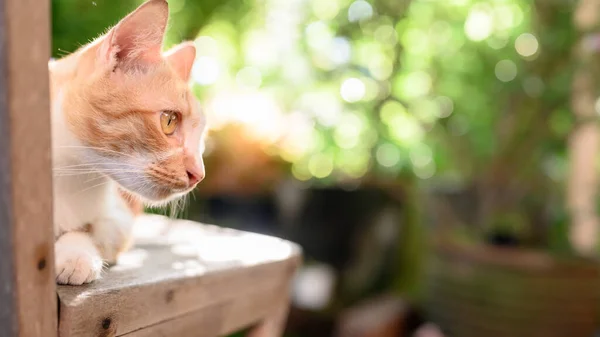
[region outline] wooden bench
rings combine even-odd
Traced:
[[[114,336],[183,336],[206,337],[223,336],[262,321],[264,325],[271,325],[259,336],[278,336],[282,329],[288,306],[289,285],[300,259],[299,249],[296,245],[274,238],[180,220],[176,222],[160,216],[145,216],[139,220],[135,227],[137,247],[120,257],[118,264],[110,269],[102,280],[86,286],[58,286],[60,306],[59,337]]]
[[[50,53],[50,0],[0,0],[0,304],[0,337],[115,336],[148,336],[207,337],[221,336],[250,326],[250,337],[276,337],[281,335],[287,313],[291,279],[300,259],[299,247],[275,238],[153,216],[141,217],[135,227],[138,245],[105,274],[102,280],[80,287],[56,286],[54,271],[54,237],[52,221],[52,181],[48,73],[47,64]]]

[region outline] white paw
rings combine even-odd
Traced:
[[[57,249],[55,253],[56,279],[58,284],[80,285],[85,283],[89,283],[100,278],[103,265],[102,259],[100,257],[83,250],[75,248],[68,248],[64,249]]]

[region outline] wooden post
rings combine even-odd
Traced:
[[[598,180],[597,167],[597,154],[600,149],[600,130],[595,117],[597,113],[596,108],[598,81],[597,77],[600,71],[600,64],[598,60],[598,52],[593,44],[587,44],[585,37],[593,36],[598,31],[600,3],[595,0],[580,0],[574,15],[574,23],[580,34],[584,37],[576,47],[575,54],[577,63],[572,86],[572,111],[579,124],[572,132],[568,143],[569,159],[569,175],[567,183],[567,203],[571,218],[570,238],[574,248],[579,253],[585,255],[594,255],[596,251],[598,228],[600,224],[600,218],[597,213]]]
[[[53,264],[52,191],[51,150],[48,75],[47,63],[50,55],[50,9],[48,0],[0,0],[0,337],[23,336],[55,337],[57,333],[56,297]]]

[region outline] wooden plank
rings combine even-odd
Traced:
[[[90,285],[77,287],[59,286],[60,308],[59,336],[121,336],[152,327],[163,329],[158,323],[179,319],[191,313],[215,310],[223,310],[223,316],[218,321],[218,333],[224,334],[249,326],[263,319],[277,305],[279,300],[288,296],[288,288],[299,261],[300,251],[296,245],[279,239],[184,221],[172,222],[163,217],[148,216],[141,219],[135,226],[138,243],[135,249],[121,257],[117,266],[111,269],[104,278]]]
[[[56,301],[53,264],[52,190],[48,72],[47,64],[50,54],[49,0],[0,0],[0,286],[0,336],[56,336]]]
[[[289,296],[283,296],[275,301],[276,305],[272,307],[272,309],[264,314],[258,324],[249,331],[247,337],[277,337],[282,336],[285,329],[285,325],[289,311],[290,301]],[[288,290],[284,293],[287,294]]]
[[[289,306],[289,278],[287,281],[282,283],[277,287],[269,289],[258,289],[243,297],[236,298],[229,307],[224,318],[219,335],[224,336],[248,327],[256,326],[250,333],[249,336],[253,336],[252,331],[263,330],[261,327],[268,325],[268,331],[279,332],[268,336],[278,337],[283,330],[283,326],[278,323],[285,323]],[[277,324],[272,326],[271,322],[276,322]]]
[[[183,337],[187,336],[194,337],[214,337],[219,335],[220,324],[222,322],[225,305],[218,305],[199,310],[164,322],[123,335],[123,337],[143,337],[166,336],[172,336]]]
[[[269,290],[261,289],[251,294],[246,294],[228,302],[219,304],[212,304],[202,309],[144,328],[122,335],[124,337],[176,336],[181,337],[209,337],[224,336],[236,332],[260,322],[272,322],[285,323],[285,318],[289,302],[279,302],[286,304],[283,308],[279,305],[274,306],[280,296],[285,295],[276,290]],[[267,336],[274,337],[281,336],[282,323],[272,327],[268,324],[262,323],[251,331],[263,333],[259,335],[254,334],[249,336]],[[271,331],[279,331],[275,334],[271,334]],[[269,329],[263,329],[268,325]],[[272,330],[273,327],[278,330]]]

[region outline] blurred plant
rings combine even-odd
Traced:
[[[204,101],[217,130],[228,123],[240,123],[262,140],[263,147],[290,164],[292,174],[297,179],[329,184],[347,180],[375,180],[397,181],[416,179],[427,186],[477,190],[479,203],[474,210],[482,233],[493,230],[503,214],[509,214],[532,228],[512,232],[522,241],[535,245],[545,245],[547,229],[564,209],[562,199],[566,168],[565,140],[573,124],[568,105],[571,78],[570,53],[576,37],[571,21],[573,5],[567,2],[512,0],[479,1],[473,0],[432,1],[296,0],[291,1],[253,0],[253,11],[243,14],[243,30],[230,22],[225,14],[215,16],[200,33],[197,42],[201,53],[195,68],[197,91]],[[523,227],[502,225],[503,229]]]

